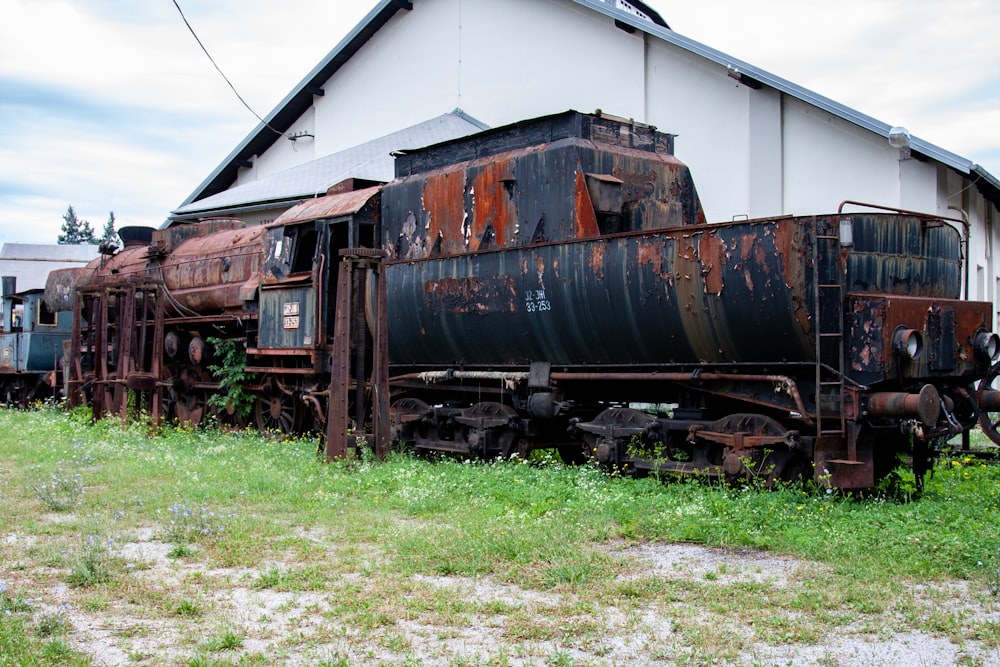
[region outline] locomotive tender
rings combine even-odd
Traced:
[[[632,121],[571,110],[397,155],[397,179],[387,184],[345,182],[258,228],[223,219],[153,231],[85,268],[52,273],[46,293],[50,308],[75,311],[69,371],[72,401],[92,400],[96,413],[127,411],[129,390],[143,394],[152,415],[196,423],[210,411],[206,400],[221,384],[210,371],[213,338],[244,345],[257,426],[289,432],[313,427],[326,432],[328,457],[342,456],[348,435],[372,427],[379,450],[390,437],[412,448],[491,457],[555,448],[571,463],[594,458],[606,466],[730,477],[754,473],[787,480],[806,474],[838,488],[869,488],[896,466],[899,454],[911,454],[918,479],[926,471],[934,443],[968,431],[983,412],[1000,410],[997,391],[973,388],[997,360],[1000,340],[990,329],[991,304],[961,300],[963,238],[952,219],[845,202],[835,214],[707,224],[691,176],[673,154],[673,136]]]

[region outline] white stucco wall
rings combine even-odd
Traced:
[[[567,1],[507,0],[501,3],[460,0],[426,0],[411,11],[398,13],[324,87],[328,93],[316,103],[317,152],[326,155],[459,107],[491,127],[572,108],[588,111],[601,107],[614,114],[639,117],[643,114],[643,36],[614,29],[610,20]]]
[[[462,108],[492,126],[570,109],[589,112],[599,108],[610,114],[641,119],[644,115],[644,37],[640,32],[630,34],[615,27],[610,19],[569,1],[505,0],[501,2],[459,2],[463,7],[461,38],[460,99]]]
[[[328,153],[317,151],[317,144],[322,139],[315,126],[315,117],[318,105],[314,105],[301,116],[268,151],[258,156],[251,169],[241,169],[236,185],[266,177],[276,173],[311,161]],[[285,137],[310,133],[314,137],[303,136],[293,142]],[[322,99],[314,96],[314,100]]]
[[[648,47],[647,96],[648,121],[662,131],[676,134],[675,153],[690,168],[709,221],[729,220],[735,216],[754,215],[750,208],[749,89],[728,76],[725,70],[671,44],[651,40]]]
[[[969,250],[969,297],[975,300],[996,301],[1000,294],[1000,268],[997,261],[995,250],[997,246],[997,223],[1000,219],[995,208],[973,188],[968,187],[967,180],[952,172],[939,179],[941,186],[939,190],[942,215],[958,218],[967,218],[972,231]],[[999,322],[994,322],[995,329]]]
[[[904,157],[897,159],[899,170],[899,181],[900,193],[898,205],[902,209],[921,212],[936,213],[945,213],[939,210],[939,205],[936,194],[939,166],[935,163]]]
[[[899,179],[898,150],[891,147],[885,139],[797,100],[785,97],[783,107],[784,147],[784,210],[790,214],[804,214],[834,212],[842,201],[850,200],[896,207],[899,202]]]
[[[413,11],[401,11],[375,34],[354,57],[343,66],[323,87],[326,94],[316,101],[317,152],[328,154],[377,138],[457,108],[457,58],[459,43],[454,0],[434,0],[420,3]]]
[[[288,131],[306,130],[316,135],[313,141],[278,141],[255,161],[254,167],[241,173],[240,182],[261,177],[370,140],[460,107],[479,120],[493,126],[574,108],[585,112],[600,108],[610,113],[643,120],[644,112],[644,34],[630,34],[615,28],[611,20],[569,1],[507,0],[501,3],[460,0],[424,0],[411,11],[401,11],[323,86],[326,95],[314,98],[313,110]]]

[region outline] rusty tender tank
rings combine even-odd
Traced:
[[[871,487],[908,454],[920,480],[939,442],[968,432],[980,417],[995,440],[1000,394],[989,389],[1000,341],[990,329],[991,305],[959,299],[963,273],[961,220],[846,202],[835,213],[707,224],[691,174],[673,154],[673,136],[627,119],[569,111],[397,155],[397,178],[390,183],[346,182],[255,229],[220,220],[165,229],[79,271],[53,274],[45,297],[53,310],[75,310],[70,400],[92,400],[97,413],[128,411],[127,391],[139,392],[153,416],[194,423],[210,415],[239,422],[248,395],[257,426],[289,432],[313,429],[325,432],[330,459],[364,440],[383,452],[391,437],[412,448],[486,457],[524,455],[536,448],[555,448],[570,463],[594,459],[607,467],[731,478],[755,473],[771,480],[812,476],[821,483],[848,489]],[[246,380],[233,392],[233,369],[218,371],[234,350],[246,353]]]
[[[593,456],[606,465],[731,476],[764,469],[772,477],[796,477],[816,462],[815,477],[842,488],[870,487],[915,443],[914,464],[922,475],[933,442],[968,430],[978,411],[969,387],[996,360],[997,338],[990,331],[990,304],[961,301],[961,237],[952,220],[856,205],[830,215],[766,219],[707,225],[689,172],[672,154],[672,137],[621,119],[569,113],[511,126],[397,157],[397,179],[382,191],[391,374],[397,435],[416,447],[506,455],[550,443],[571,461]],[[660,407],[654,415],[635,404]]]

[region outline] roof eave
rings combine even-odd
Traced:
[[[180,223],[193,222],[212,217],[236,216],[238,215],[279,209],[283,211],[290,207],[298,204],[312,196],[310,195],[300,195],[259,203],[217,207],[195,210],[189,210],[182,212],[173,212],[160,228],[165,228]]]
[[[661,26],[652,24],[641,19],[613,9],[600,0],[573,0],[580,4],[704,58],[754,81],[828,112],[887,139],[892,126],[757,67],[693,40]],[[919,138],[911,136],[911,150],[936,161],[966,176],[977,174],[977,187],[987,199],[1000,206],[1000,181],[987,171],[965,158]]]
[[[975,183],[977,188],[984,197],[1000,207],[1000,179],[984,169],[977,164],[972,164],[972,172],[977,177]]]
[[[412,10],[411,0],[381,0],[378,4],[267,116],[243,140],[189,196],[177,208],[182,208],[197,200],[225,190],[237,177],[240,163],[247,162],[255,155],[259,155],[276,142],[312,104],[316,91],[401,9]]]

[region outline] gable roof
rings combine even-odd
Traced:
[[[313,104],[313,95],[322,94],[322,85],[351,58],[399,11],[413,9],[413,0],[381,0],[375,7],[275,108],[196,189],[181,205],[182,209],[197,199],[216,194],[226,189],[236,178],[238,168],[255,155],[261,154],[281,137],[272,128],[283,133]],[[631,32],[638,30],[727,68],[733,77],[751,86],[765,85],[888,139],[890,125],[701,43],[674,32],[653,9],[639,0],[570,0],[616,20],[615,25]],[[1000,180],[970,160],[916,137],[910,136],[911,151],[932,159],[974,179],[975,184],[984,197],[1000,206]]]
[[[485,124],[457,109],[454,111],[351,148],[281,171],[269,176],[242,184],[181,206],[169,216],[174,221],[199,218],[211,210],[211,215],[230,214],[246,210],[246,204],[254,203],[253,210],[260,210],[325,194],[329,186],[349,178],[376,181],[388,181],[394,177],[393,151],[415,148],[465,136],[487,129]]]

